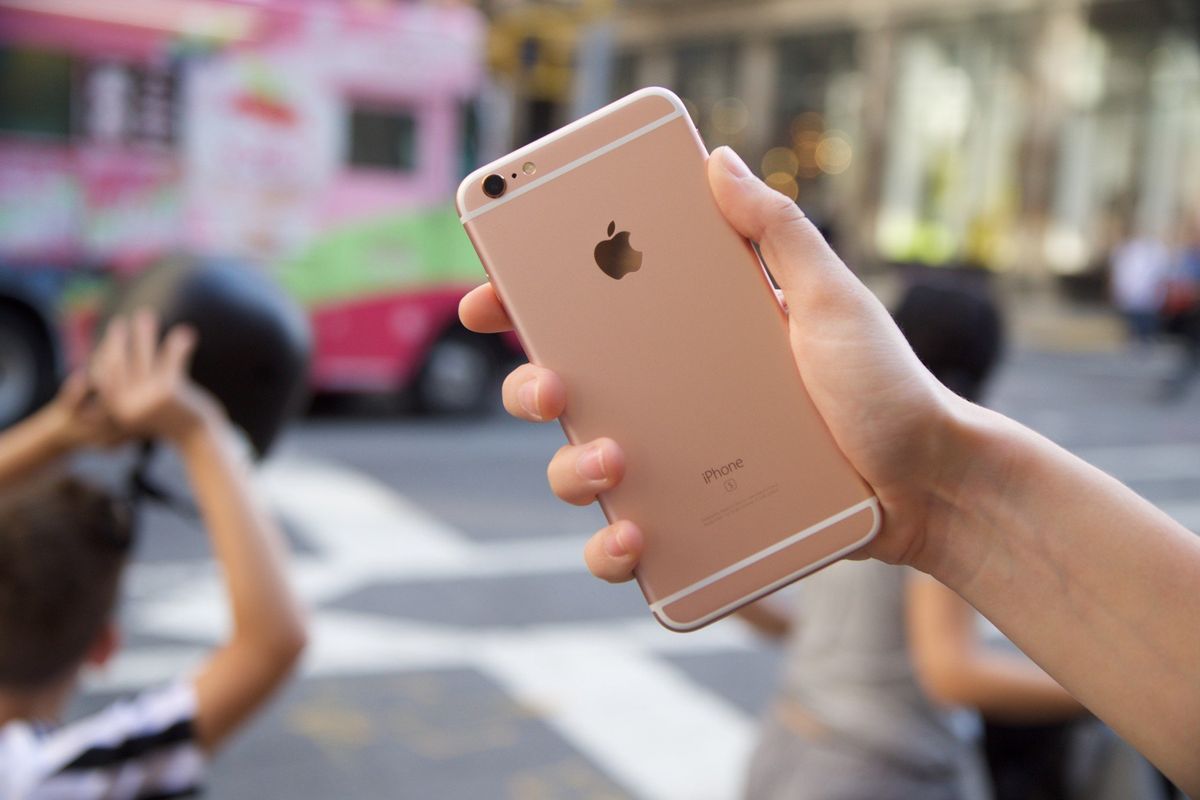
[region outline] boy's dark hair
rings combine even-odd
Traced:
[[[1001,317],[982,275],[948,273],[935,277],[925,275],[909,286],[894,314],[894,319],[924,366],[948,388],[972,402],[980,402],[986,385],[1003,352],[1004,334]]]
[[[88,650],[109,620],[117,598],[121,573],[129,552],[133,529],[131,510],[114,496],[75,477],[55,477],[0,492],[0,686],[7,688],[39,688],[65,677],[82,663]]]

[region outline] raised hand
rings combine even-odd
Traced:
[[[80,370],[69,375],[59,389],[58,393],[42,410],[50,422],[58,445],[68,451],[81,447],[93,447],[108,448],[122,443],[127,438],[126,434],[107,413],[95,393],[85,370]]]
[[[157,318],[147,311],[138,311],[130,318],[119,318],[112,320],[92,359],[89,371],[91,381],[107,414],[123,430],[133,435],[179,441],[217,409],[216,403],[189,379],[187,369],[197,339],[190,329],[180,326],[174,327],[160,344]]]

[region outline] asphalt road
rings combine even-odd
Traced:
[[[307,418],[290,434],[261,476],[262,489],[287,526],[295,548],[295,579],[314,610],[314,640],[300,677],[214,764],[210,784],[212,797],[319,798],[727,798],[735,795],[758,715],[770,695],[779,656],[733,620],[689,636],[666,633],[651,621],[635,585],[608,586],[588,577],[580,560],[581,543],[603,520],[597,510],[572,508],[554,500],[545,483],[545,461],[563,441],[558,427],[520,424],[498,413],[468,423],[406,418],[379,411]],[[1184,401],[1167,406],[1154,399],[1171,353],[1150,354],[1014,354],[996,382],[989,402],[1114,473],[1196,531],[1200,529],[1200,384]],[[123,615],[128,645],[116,664],[92,681],[78,711],[188,669],[227,625],[216,576],[200,529],[157,510],[149,515],[138,562],[129,575]]]

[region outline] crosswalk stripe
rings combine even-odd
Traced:
[[[637,796],[658,800],[698,800],[734,797],[754,732],[747,715],[664,660],[661,655],[747,650],[755,640],[736,622],[685,636],[665,632],[646,615],[629,619],[482,628],[432,623],[403,618],[320,606],[372,584],[583,572],[583,535],[489,542],[473,541],[375,480],[345,467],[288,457],[271,464],[260,476],[262,492],[317,552],[293,558],[291,573],[299,592],[313,608],[313,642],[302,666],[305,677],[320,677],[462,668],[476,669],[508,690],[519,701],[541,710],[542,720]],[[219,572],[211,565],[157,563],[134,565],[127,590],[135,600],[126,623],[137,634],[171,638],[178,646],[139,646],[121,654],[108,671],[89,680],[90,691],[128,690],[169,679],[193,667],[208,647],[222,639],[230,625]]]

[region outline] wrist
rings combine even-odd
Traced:
[[[50,457],[58,457],[71,451],[77,444],[72,435],[69,415],[52,402],[36,412],[27,422],[36,435],[36,441],[40,450]]]
[[[1003,557],[1006,525],[1004,519],[1020,501],[1020,482],[1028,475],[1022,464],[1029,458],[1031,433],[1021,425],[999,414],[955,397],[948,407],[944,423],[939,427],[938,464],[927,490],[932,513],[921,550],[912,560],[912,566],[931,575],[961,594],[976,576],[985,562]]]
[[[196,403],[190,404],[171,428],[163,437],[180,450],[186,450],[201,442],[219,437],[225,425],[225,418],[222,410],[216,403],[201,397]]]

